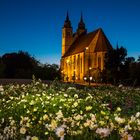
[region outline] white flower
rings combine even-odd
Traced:
[[[55,131],[57,136],[61,138],[61,140],[64,140],[65,131],[63,127],[61,126],[57,128],[56,129]]]
[[[26,136],[26,140],[30,140],[31,138],[31,136]]]
[[[121,124],[125,122],[125,119],[123,118],[121,118],[117,116],[116,115],[115,120],[120,124]]]
[[[13,119],[10,123],[11,127],[12,126],[16,123],[15,122]]]
[[[28,104],[33,105],[35,104],[34,100],[30,100],[32,101]]]
[[[85,110],[86,108],[86,111],[90,111],[92,108],[92,106],[86,106]]]
[[[43,120],[47,120],[49,118],[47,114],[46,113],[43,117]]]
[[[125,126],[124,130],[127,131],[132,129],[130,125],[129,124]]]
[[[66,94],[64,94],[64,97],[68,97],[68,95]]]
[[[137,112],[136,115],[137,119],[140,115],[140,112]]]
[[[51,123],[50,126],[53,130],[54,129],[57,127],[57,121],[53,119],[52,121],[51,119]]]
[[[84,124],[85,127],[88,127],[92,124],[94,123],[92,121],[87,119],[85,123]]]
[[[121,84],[117,87],[122,88],[123,86],[123,84]]]
[[[78,114],[79,115],[74,116],[74,119],[78,121],[78,120],[82,120],[84,118],[82,116]]]
[[[117,111],[120,112],[121,110],[121,108],[119,107],[117,107]]]
[[[133,137],[129,134],[126,132],[122,134],[121,133],[121,138],[122,136],[121,140],[133,140]]]
[[[73,87],[69,87],[68,90],[75,90],[77,88]]]
[[[76,102],[74,102],[73,107],[77,107],[78,105],[78,103]]]
[[[23,134],[27,133],[26,132],[26,128],[25,127],[21,127],[20,129],[20,133]]]
[[[38,137],[34,136],[30,138],[32,139],[30,140],[39,140]]]
[[[61,110],[59,110],[56,114],[58,119],[63,118],[63,114]]]
[[[3,87],[4,86],[0,85],[0,91],[4,91]]]
[[[78,98],[78,94],[75,94],[74,97],[77,98]]]
[[[110,129],[106,128],[98,128],[96,131],[96,133],[100,135],[102,137],[107,137],[110,133],[111,132]]]

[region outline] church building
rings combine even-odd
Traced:
[[[77,29],[75,33],[73,33],[73,28],[72,28],[68,13],[67,14],[66,19],[64,23],[64,25],[62,29],[62,47],[61,68],[61,74],[63,81],[68,82],[85,82],[83,81],[88,80],[92,81],[98,77],[97,75],[105,69],[104,65],[105,61],[105,57],[108,52],[112,47],[109,41],[101,28],[100,28],[88,33],[84,23],[82,15]]]

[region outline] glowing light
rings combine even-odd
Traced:
[[[87,80],[87,77],[84,77],[84,80]]]
[[[65,61],[68,63],[71,61],[68,59]]]
[[[90,77],[90,82],[93,78],[94,77]]]

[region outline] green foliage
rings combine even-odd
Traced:
[[[0,59],[0,78],[14,78],[27,79],[31,79],[32,77],[32,75],[34,75],[38,78],[40,78],[44,80],[54,80],[56,78],[60,79],[60,77],[59,66],[55,64],[49,65],[51,64],[46,64],[44,65],[42,64],[33,57],[31,56],[26,52],[19,51],[18,53],[8,53],[3,55]]]
[[[103,71],[103,75],[102,75],[104,82],[106,82],[111,83],[116,85],[121,83],[128,86],[139,86],[140,84],[140,66],[139,58],[136,62],[134,57],[126,57],[127,55],[127,51],[124,47],[120,47],[120,49],[117,45],[117,48],[112,50],[106,55],[105,64],[105,68],[107,68]]]
[[[38,140],[52,139],[56,140],[61,138],[67,140],[91,140],[95,139],[98,140],[102,139],[107,140],[120,140],[122,137],[122,140],[126,137],[137,139],[139,139],[140,106],[139,102],[140,98],[140,89],[120,88],[115,87],[111,86],[105,86],[93,88],[77,89],[74,87],[60,83],[56,80],[49,86],[45,84],[40,81],[36,81],[35,77],[33,75],[33,80],[31,84],[25,85],[12,85],[0,86],[0,139],[8,139],[12,140],[21,139],[26,139],[27,136],[33,139]]]

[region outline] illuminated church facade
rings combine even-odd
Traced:
[[[87,33],[87,32],[83,19],[82,15],[76,32],[74,34],[73,32],[73,28],[72,28],[68,13],[67,14],[66,19],[64,23],[64,25],[62,29],[62,49],[61,66],[60,64],[61,70],[61,74],[63,81],[68,82],[83,82],[83,81],[88,79],[92,81],[96,75],[104,70],[105,57],[108,52],[112,47],[109,41],[105,35],[102,29],[100,28],[92,32]]]

